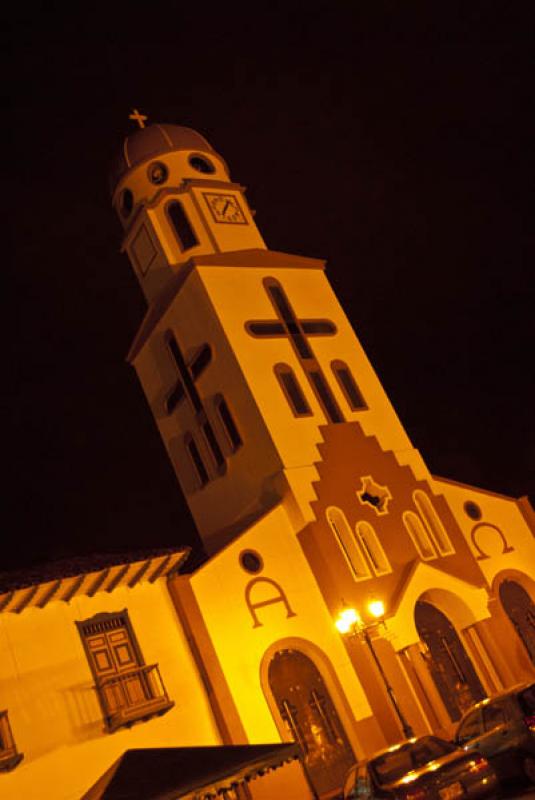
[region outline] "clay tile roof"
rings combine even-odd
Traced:
[[[127,553],[101,554],[95,554],[70,558],[41,564],[24,569],[7,572],[0,572],[0,593],[13,591],[52,581],[90,573],[116,566],[130,564],[145,560],[158,558],[178,553],[179,550],[166,548],[131,552]],[[180,550],[184,554],[181,564],[191,549],[183,546]]]

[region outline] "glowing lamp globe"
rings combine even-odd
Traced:
[[[371,615],[375,618],[379,618],[383,616],[385,612],[385,608],[384,603],[380,600],[373,600],[368,605],[368,610]]]

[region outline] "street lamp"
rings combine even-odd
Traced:
[[[370,630],[376,629],[380,623],[385,611],[383,602],[379,600],[369,602],[367,608],[374,621],[366,625],[355,608],[346,608],[342,610],[335,624],[340,633],[357,636],[364,641],[368,648],[384,683],[385,688],[402,728],[405,738],[412,738],[414,734],[413,729],[405,718],[395,696],[394,691],[389,682],[375,650],[370,634]]]

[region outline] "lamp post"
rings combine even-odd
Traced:
[[[340,633],[355,635],[362,639],[368,648],[384,684],[388,696],[401,725],[405,738],[412,738],[414,734],[413,730],[403,714],[384,670],[376,652],[370,634],[370,630],[378,625],[384,614],[384,604],[379,600],[373,600],[368,605],[368,611],[376,620],[370,624],[366,625],[357,611],[353,608],[346,608],[340,614],[335,624]]]

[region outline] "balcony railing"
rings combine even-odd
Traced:
[[[20,762],[24,757],[22,753],[18,753],[15,748],[11,748],[7,749],[0,749],[0,771],[8,771],[15,768]]]
[[[129,726],[135,722],[148,719],[153,716],[163,714],[175,705],[169,698],[159,672],[158,664],[144,666],[103,679],[95,685],[103,711],[108,730],[112,732],[122,726]]]
[[[14,741],[8,717],[7,709],[0,711],[0,771],[7,771],[12,769],[17,766],[23,758],[23,754],[18,752]]]

